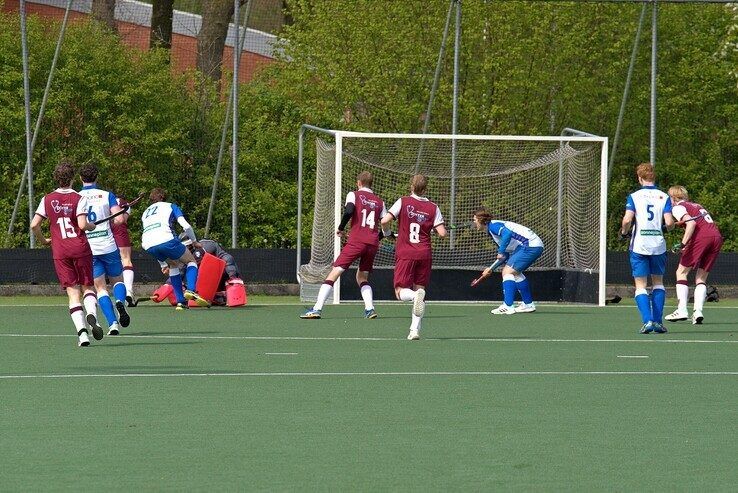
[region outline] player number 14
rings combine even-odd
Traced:
[[[367,214],[367,209],[361,209],[362,217],[362,222],[361,226],[364,227],[369,226],[370,229],[374,229],[375,225],[375,211],[373,210]]]

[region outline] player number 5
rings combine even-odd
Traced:
[[[59,226],[60,232],[62,239],[65,239],[77,237],[77,235],[69,217],[59,217],[56,222]]]

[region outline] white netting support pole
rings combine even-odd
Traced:
[[[599,286],[598,301],[598,306],[605,306],[606,294],[606,264],[607,246],[606,242],[607,234],[607,201],[608,179],[608,139],[604,138],[602,143],[601,158],[600,189],[600,204],[599,227],[599,277],[598,282]]]
[[[303,187],[303,171],[304,149],[304,140],[305,126],[300,127],[298,139],[298,166],[297,189],[298,196],[297,211],[296,256],[296,277],[299,284],[301,282],[300,273],[300,268],[302,261],[301,251],[302,245],[301,236],[302,238],[302,209]]]
[[[342,213],[342,172],[343,150],[343,137],[341,133],[337,133],[335,143],[335,165],[334,206],[334,226],[333,230],[334,242],[334,260],[340,254],[341,246],[341,238],[335,234],[341,221]],[[333,288],[333,304],[340,304],[340,288],[341,278],[339,277],[335,282]]]

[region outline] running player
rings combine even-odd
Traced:
[[[78,346],[84,347],[90,344],[86,322],[90,325],[95,340],[103,339],[103,331],[96,320],[97,300],[93,288],[92,253],[84,232],[95,230],[95,225],[87,221],[88,206],[85,198],[71,188],[75,172],[71,164],[62,161],[54,170],[53,178],[59,188],[42,198],[30,226],[39,244],[51,245],[56,273],[61,285],[67,292],[69,304],[69,312],[78,335]],[[46,218],[49,222],[51,239],[45,238],[40,227]]]
[[[398,229],[395,255],[396,259],[393,282],[397,299],[401,301],[413,301],[412,320],[407,340],[418,340],[425,308],[425,297],[431,274],[432,258],[431,231],[435,230],[441,237],[445,237],[447,233],[441,211],[437,205],[424,196],[429,181],[425,175],[415,175],[411,178],[410,187],[411,194],[397,200],[382,219],[381,223],[384,230],[388,229],[390,223],[396,219],[398,223]]]
[[[688,319],[687,303],[689,291],[687,278],[692,269],[696,269],[692,324],[703,324],[703,307],[706,296],[706,282],[710,271],[720,251],[723,241],[721,234],[709,213],[699,204],[689,201],[688,192],[683,186],[672,186],[668,191],[673,208],[672,213],[679,225],[684,225],[685,229],[681,241],[672,248],[672,252],[681,252],[680,260],[676,273],[676,289],[678,301],[678,307],[673,313],[666,316],[665,320],[674,322]]]
[[[115,223],[111,225],[114,238],[119,250],[123,267],[123,281],[126,288],[126,302],[128,306],[135,306],[136,304],[133,292],[134,270],[131,257],[132,245],[127,222],[131,212],[130,209],[121,215],[122,221]],[[125,208],[128,204],[126,200],[117,196],[118,205]]]
[[[350,219],[351,229],[348,241],[333,264],[333,268],[321,286],[314,307],[303,314],[300,318],[307,319],[321,319],[321,311],[332,289],[335,282],[342,274],[358,258],[359,264],[356,275],[356,280],[365,304],[364,317],[368,319],[374,319],[378,316],[373,303],[373,291],[367,279],[373,268],[374,259],[378,250],[381,235],[378,223],[386,213],[385,205],[381,198],[372,191],[373,177],[369,171],[362,171],[357,177],[357,190],[349,192],[346,197],[344,212],[336,234],[341,237],[345,236],[344,229]]]
[[[473,222],[477,230],[485,230],[498,247],[497,259],[506,261],[502,271],[502,285],[504,301],[498,308],[492,310],[491,314],[502,314],[511,315],[517,313],[530,313],[536,310],[528,281],[523,272],[535,262],[542,254],[544,250],[543,242],[537,234],[525,226],[509,221],[493,220],[491,214],[484,208],[480,208],[474,211]],[[516,291],[520,293],[521,302],[517,307],[513,307]],[[492,271],[491,265],[482,274],[483,278],[491,275]]]
[[[178,239],[173,230],[175,222],[179,224],[197,247],[198,245],[194,231],[177,205],[166,201],[167,195],[163,189],[157,187],[151,191],[150,198],[151,205],[142,213],[142,247],[162,264],[168,264],[170,280],[177,299],[177,310],[183,310],[187,308],[186,300],[194,300],[198,306],[210,306],[209,302],[200,296],[192,289],[188,289],[183,292],[181,275],[178,267],[180,263],[186,264],[186,279],[188,288],[196,286],[198,270],[196,260],[192,254]]]
[[[665,222],[667,229],[673,228],[672,204],[667,194],[656,188],[654,166],[649,163],[642,163],[636,167],[637,178],[642,188],[628,196],[619,236],[624,239],[630,236],[630,259],[635,286],[635,300],[643,322],[640,333],[647,334],[652,332],[665,333],[667,329],[662,325],[663,309],[665,302],[665,291],[663,280],[666,264],[666,245],[662,230]],[[650,299],[647,290],[649,275],[652,283],[652,291]]]
[[[130,323],[130,317],[125,308],[126,290],[122,277],[123,267],[119,251],[111,230],[110,222],[122,223],[122,215],[100,224],[94,230],[86,234],[93,256],[93,267],[94,285],[97,292],[98,303],[108,323],[108,335],[120,335],[120,326],[128,327]],[[99,188],[96,183],[99,171],[95,164],[84,164],[78,173],[83,185],[79,193],[87,199],[88,209],[88,221],[93,222],[107,217],[121,210],[116,197],[113,193]],[[115,309],[108,293],[106,276],[113,286],[113,295],[115,299]],[[116,308],[119,316],[115,315]]]

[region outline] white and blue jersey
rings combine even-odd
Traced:
[[[111,216],[111,207],[118,207],[117,199],[115,195],[111,192],[99,189],[94,185],[84,185],[79,194],[86,198],[88,203],[87,218],[90,223]],[[111,228],[110,220],[97,225],[93,231],[88,231],[86,235],[92,251],[93,256],[102,255],[110,253],[118,250]]]
[[[512,253],[521,247],[526,247],[543,248],[543,243],[539,236],[529,228],[513,222],[509,221],[492,220],[487,227],[487,231],[490,236],[497,245],[499,253]]]
[[[153,246],[160,245],[174,239],[178,239],[174,231],[174,223],[184,216],[181,210],[176,204],[165,202],[157,202],[149,206],[142,214],[142,247],[147,250]]]
[[[627,196],[626,209],[635,213],[635,218],[630,245],[630,250],[635,253],[643,255],[660,255],[666,253],[666,243],[662,233],[663,217],[665,213],[671,213],[672,205],[668,195],[650,184]]]

